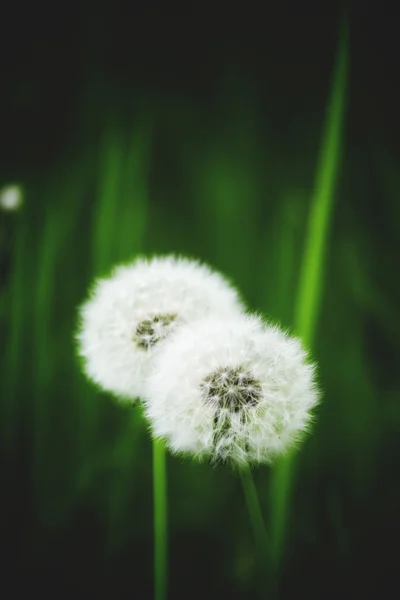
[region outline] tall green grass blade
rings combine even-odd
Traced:
[[[120,130],[117,126],[110,126],[103,133],[100,145],[98,161],[99,178],[98,183],[98,200],[94,217],[92,236],[93,244],[93,270],[96,275],[109,269],[117,259],[115,248],[118,242],[119,232],[118,226],[122,220],[119,210],[122,187],[124,150],[123,143],[123,137]]]
[[[138,120],[129,136],[125,139],[120,130],[114,127],[105,133],[103,152],[104,168],[99,193],[100,213],[98,217],[95,240],[100,252],[97,256],[100,265],[107,269],[116,264],[134,259],[137,254],[143,252],[148,216],[148,176],[151,151],[151,127],[147,119]],[[118,545],[124,533],[123,516],[127,501],[127,483],[130,477],[134,454],[132,443],[134,428],[138,427],[139,423],[135,416],[127,414],[125,419],[130,420],[120,432],[121,438],[118,444],[120,450],[116,457],[119,463],[108,492],[109,540],[110,549]],[[153,494],[158,494],[160,489],[155,482]],[[107,244],[106,249],[102,248],[102,243]]]
[[[35,505],[40,522],[49,521],[60,518],[69,501],[68,492],[73,476],[75,452],[73,443],[68,450],[68,460],[65,460],[66,446],[76,436],[76,399],[70,396],[70,379],[64,380],[65,366],[70,364],[72,348],[69,344],[72,309],[73,285],[69,285],[64,289],[56,283],[60,276],[66,279],[74,266],[74,249],[71,245],[83,196],[83,185],[82,172],[80,168],[61,173],[47,182],[45,190],[37,189],[31,199],[33,204],[38,197],[42,200],[42,209],[37,216],[41,224],[40,230],[31,227],[29,238],[35,257],[33,270],[33,281],[26,308],[31,316],[29,326],[32,343],[32,352],[35,357],[34,369],[32,373],[32,391],[30,400],[33,440],[32,452]],[[67,215],[60,209],[60,205],[69,207]],[[64,461],[64,469],[60,470],[60,464]],[[60,389],[64,392],[60,399]],[[65,313],[65,306],[70,313]]]
[[[152,131],[146,115],[136,123],[132,134],[127,139],[123,134],[121,128],[115,123],[104,131],[99,158],[100,175],[99,184],[99,197],[93,232],[93,263],[96,273],[109,270],[113,265],[133,259],[139,253],[143,252],[148,215],[148,178]],[[167,566],[166,507],[166,473],[163,452],[158,443],[154,442],[153,490],[155,510],[154,535],[155,586],[157,598],[164,598]],[[123,474],[120,468],[117,472],[119,480],[114,482],[108,493],[110,545],[118,544],[118,520],[124,506],[125,485],[121,478]],[[131,437],[127,437],[119,443],[125,447],[125,457],[131,456]],[[130,461],[126,460],[124,464],[129,467]]]

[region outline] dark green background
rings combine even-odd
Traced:
[[[292,326],[301,263],[339,36],[340,7],[334,3],[286,2],[268,4],[266,11],[245,5],[218,11],[216,6],[147,3],[89,2],[53,4],[17,3],[3,10],[1,39],[0,186],[19,181],[24,189],[24,204],[17,213],[0,212],[1,440],[1,572],[16,596],[24,586],[43,597],[79,597],[152,598],[152,509],[151,442],[139,410],[119,407],[85,380],[74,355],[73,339],[77,310],[93,277],[107,272],[114,263],[145,253],[181,252],[207,261],[237,281],[249,306],[287,327]],[[350,62],[345,129],[323,268],[321,303],[313,349],[324,394],[315,429],[297,456],[286,544],[280,570],[281,598],[386,597],[397,589],[399,518],[400,345],[399,226],[400,215],[398,37],[394,12],[354,2],[350,11]],[[239,479],[230,472],[169,457],[169,598],[257,598],[256,553]],[[271,511],[271,469],[259,468],[254,473],[268,530]]]

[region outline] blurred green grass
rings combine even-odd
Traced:
[[[312,160],[287,147],[287,156],[273,159],[274,141],[264,139],[257,125],[257,112],[250,94],[239,96],[239,103],[219,106],[211,117],[171,108],[158,112],[157,125],[167,129],[167,142],[157,144],[157,129],[150,131],[151,115],[138,116],[135,123],[118,120],[114,108],[98,136],[86,140],[85,149],[46,175],[25,180],[26,203],[12,221],[12,264],[0,297],[4,345],[1,360],[1,438],[10,473],[22,442],[29,469],[29,521],[44,541],[56,531],[66,531],[83,505],[101,522],[100,547],[104,556],[118,556],[132,545],[143,548],[143,561],[151,565],[152,512],[151,443],[139,410],[120,407],[84,380],[75,357],[72,335],[76,327],[76,308],[86,294],[93,277],[107,272],[115,262],[132,258],[139,252],[178,252],[195,255],[222,270],[239,285],[250,306],[289,327],[301,322],[294,309],[309,211],[314,199]],[[330,282],[321,298],[321,316],[312,351],[320,364],[320,378],[326,394],[312,435],[300,450],[292,480],[291,518],[286,522],[286,499],[273,487],[270,469],[257,469],[255,476],[265,517],[270,517],[278,539],[287,538],[281,579],[298,581],[296,562],[302,565],[309,555],[315,562],[326,545],[325,562],[333,559],[344,568],[367,540],[371,515],[391,512],[399,495],[398,487],[391,498],[390,469],[380,471],[385,482],[377,493],[377,469],[394,447],[398,435],[400,386],[387,361],[367,345],[367,330],[372,322],[394,353],[399,351],[400,334],[397,310],[384,286],[375,285],[375,253],[384,254],[378,240],[371,251],[367,230],[347,205],[360,185],[349,172],[340,182],[334,172],[326,187],[335,185],[339,211],[332,222],[333,233],[319,279]],[[219,577],[248,598],[253,592],[256,556],[239,482],[232,474],[168,457],[171,546],[191,532],[193,540],[207,540],[207,552],[195,554],[192,567],[198,577],[217,560]],[[382,202],[395,207],[389,196],[400,188],[397,173],[376,161]],[[172,588],[191,583],[181,575],[181,555],[171,563]],[[308,174],[309,186],[295,176],[303,167]],[[7,490],[8,504],[13,504],[13,488]],[[311,343],[313,337],[307,325],[306,343]],[[331,573],[321,557],[320,568]],[[321,130],[314,124],[316,141]],[[309,310],[308,297],[301,302]]]

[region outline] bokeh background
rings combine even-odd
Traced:
[[[85,381],[74,353],[73,337],[78,307],[92,279],[140,253],[176,252],[200,258],[226,273],[238,284],[250,308],[293,330],[303,259],[327,140],[329,109],[340,37],[340,4],[281,1],[264,6],[240,5],[220,10],[214,6],[89,0],[57,4],[14,3],[3,10],[1,33],[0,187],[19,184],[24,198],[16,210],[0,209],[1,460],[0,501],[2,587],[9,584],[14,598],[26,588],[45,597],[104,597],[148,599],[153,598],[152,445],[139,409],[123,408]],[[330,204],[314,319],[316,328],[310,344],[325,394],[314,431],[301,448],[290,471],[290,500],[286,517],[279,509],[284,500],[275,468],[256,468],[254,475],[268,532],[284,519],[279,554],[279,598],[385,597],[397,590],[400,489],[399,272],[400,174],[396,21],[390,11],[354,2],[350,8],[347,83],[341,89],[345,110],[334,126],[344,134],[331,158]],[[258,558],[238,476],[230,472],[168,456],[169,520],[169,598],[260,598]]]

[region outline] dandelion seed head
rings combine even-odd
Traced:
[[[289,336],[278,327],[263,323],[257,316],[237,315],[228,319],[224,317],[212,317],[178,328],[155,349],[151,373],[147,380],[144,398],[145,410],[155,436],[164,438],[172,452],[193,455],[200,459],[211,459],[216,463],[245,464],[269,463],[298,443],[313,421],[313,410],[320,398],[315,379],[315,367],[309,360],[306,352],[298,340]]]
[[[222,367],[208,375],[200,385],[205,402],[212,402],[216,409],[221,408],[226,408],[233,412],[237,412],[248,405],[254,405],[261,396],[261,385],[252,376],[250,372],[246,373],[242,367],[233,368],[229,367]]]
[[[114,268],[109,277],[98,278],[91,287],[89,298],[79,307],[79,326],[76,336],[78,353],[83,360],[83,368],[86,375],[101,388],[112,393],[122,400],[130,400],[142,395],[144,382],[154,350],[163,339],[184,324],[214,314],[235,315],[244,308],[236,290],[223,276],[197,261],[171,256],[148,259],[141,258],[129,264],[123,264]]]

